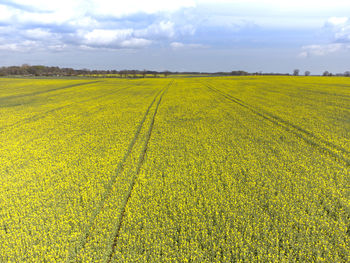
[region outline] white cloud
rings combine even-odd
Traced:
[[[333,7],[339,8],[339,6],[346,8],[350,8],[350,2],[347,0],[335,0],[331,1],[319,0],[292,0],[294,1],[286,0],[278,0],[280,1],[272,0],[199,0],[195,2],[198,4],[223,4],[242,5],[246,5],[252,7],[257,6],[262,7],[260,6],[265,6],[270,9],[278,9],[282,11],[286,11],[286,10],[290,11],[299,9],[299,12],[302,12],[301,8],[308,12],[316,12],[320,10],[327,10],[335,8]]]
[[[25,10],[37,10],[41,12],[46,11],[52,11],[68,9],[75,9],[76,7],[83,6],[88,1],[80,0],[62,0],[58,1],[36,0],[32,0],[29,2],[26,0],[8,0],[7,2],[13,3],[13,5]]]
[[[100,26],[100,23],[94,18],[88,16],[86,17],[80,17],[74,20],[69,21],[68,23],[71,27],[78,28],[96,28]]]
[[[176,32],[175,25],[173,22],[169,21],[159,21],[161,22],[152,24],[146,28],[135,32],[138,36],[150,37],[154,36],[158,37],[162,37],[169,38],[174,37]]]
[[[0,22],[7,22],[11,20],[13,15],[13,11],[8,7],[4,5],[1,5],[0,3]]]
[[[175,49],[183,48],[186,46],[182,43],[178,42],[172,42],[170,45],[171,47]]]
[[[346,17],[331,17],[326,23],[326,27],[331,28],[334,34],[334,37],[335,41],[342,42],[350,42],[350,19]]]
[[[8,0],[7,4],[0,4],[0,23],[7,26],[0,28],[0,34],[5,33],[3,28],[6,28],[7,39],[1,48],[13,51],[18,51],[24,49],[24,41],[37,40],[41,48],[60,50],[70,46],[97,48],[138,48],[147,46],[162,39],[174,38],[175,36],[194,33],[194,29],[189,25],[179,25],[170,19],[172,13],[183,8],[195,7],[195,0],[164,1],[158,0],[143,1],[137,0],[122,1],[102,0],[64,0],[56,1],[32,0],[29,5],[26,0]],[[142,18],[141,14],[155,14],[150,20],[138,21],[138,17]],[[129,15],[134,15],[133,19],[127,20]]]
[[[19,49],[18,44],[11,43],[13,44],[0,44],[0,50],[13,51],[20,51],[20,47]]]
[[[319,45],[310,45],[304,46],[302,47],[302,51],[299,55],[299,57],[319,56],[322,56],[337,52],[339,51],[348,49],[350,46],[350,45],[345,44],[341,43],[331,43],[333,44]]]
[[[14,51],[19,52],[27,52],[33,49],[34,48],[36,48],[40,45],[35,41],[31,41],[27,40],[19,43],[12,43],[0,44],[0,50]]]
[[[190,0],[165,1],[163,0],[149,0],[147,1],[139,0],[117,1],[109,0],[91,0],[91,8],[96,14],[108,16],[119,17],[140,13],[153,14],[160,12],[173,12],[178,10],[181,8],[185,8],[192,7],[196,6],[196,1]]]
[[[141,12],[150,14],[154,14],[160,12],[173,12],[183,8],[195,7],[199,5],[214,4],[221,4],[237,6],[238,5],[247,5],[248,7],[257,6],[265,6],[282,10],[287,9],[299,9],[302,7],[307,12],[313,12],[322,9],[328,10],[334,8],[349,8],[350,4],[349,0],[318,1],[320,0],[292,0],[281,0],[277,1],[273,0],[179,0],[175,1],[167,0],[150,0],[146,1],[142,0],[130,0],[126,1],[110,0],[62,0],[58,1],[36,0],[31,0],[30,3],[26,0],[11,0],[10,2],[20,5],[27,6],[42,11],[54,11],[71,10],[87,12],[91,12],[102,15],[115,16],[120,17],[125,15],[136,14]]]
[[[299,57],[320,56],[324,56],[333,53],[350,49],[350,19],[347,17],[329,17],[325,23],[325,28],[332,36],[334,42],[326,44],[319,45],[321,44],[307,45],[302,47],[302,51],[299,53]]]
[[[172,42],[171,47],[175,49],[201,47],[197,44],[183,44],[183,42],[203,42],[192,38],[187,39],[183,37],[193,35],[201,28],[202,36],[208,26],[222,29],[224,27],[237,32],[245,32],[256,25],[262,28],[269,28],[277,24],[284,28],[296,28],[297,20],[302,27],[311,21],[296,16],[285,18],[280,15],[276,17],[270,14],[284,14],[290,11],[317,14],[317,10],[333,10],[335,5],[344,9],[350,8],[350,1],[335,0],[330,1],[300,0],[289,1],[285,0],[276,1],[272,0],[179,0],[175,1],[163,0],[130,0],[126,1],[114,0],[62,0],[58,1],[36,0],[7,0],[0,5],[0,24],[5,25],[10,28],[11,33],[2,31],[0,26],[0,33],[5,40],[1,49],[18,50],[23,49],[25,41],[37,41],[33,47],[60,50],[71,46],[89,48],[136,48],[148,46],[161,41]],[[338,41],[350,41],[349,18],[336,16],[329,19],[328,24],[334,31],[334,38]],[[260,19],[250,13],[251,8],[260,13]]]
[[[230,16],[224,15],[211,15],[211,16],[205,19],[204,23],[209,26],[214,27],[225,27],[231,29],[229,30],[237,31],[244,30],[248,28],[253,28],[258,26],[252,21],[254,20],[250,17]]]
[[[175,1],[153,0],[144,1],[142,0],[130,0],[126,1],[106,0],[62,0],[58,1],[36,0],[31,0],[29,5],[27,0],[12,0],[13,3],[23,6],[23,9],[28,6],[32,9],[38,10],[38,13],[50,13],[56,20],[60,16],[64,16],[59,20],[69,20],[83,15],[84,14],[90,14],[100,16],[122,17],[124,16],[141,13],[152,14],[160,12],[173,12],[183,8],[193,7],[196,5],[196,1],[192,0],[179,0]]]
[[[15,29],[11,26],[0,26],[0,37],[5,35],[7,34],[11,34],[13,33]]]
[[[132,39],[125,40],[120,43],[120,47],[127,48],[140,48],[148,46],[153,42],[150,40],[139,38],[130,38]]]
[[[172,49],[178,49],[195,48],[206,48],[206,46],[201,44],[196,44],[190,43],[192,44],[186,44],[179,42],[173,42],[169,44]]]
[[[52,51],[64,51],[67,47],[67,45],[65,44],[58,44],[54,45],[49,45],[47,48]]]
[[[327,20],[326,25],[333,26],[337,26],[342,25],[348,22],[349,21],[348,17],[332,17]]]
[[[43,40],[50,38],[52,38],[51,39],[55,37],[55,34],[53,34],[46,29],[36,28],[34,29],[30,29],[25,31],[24,33],[28,38],[40,40],[40,39]]]
[[[109,45],[123,41],[132,36],[133,31],[132,29],[118,30],[112,30],[96,29],[90,32],[89,32],[84,35],[84,42],[89,45]]]
[[[38,13],[26,12],[18,12],[16,15],[16,20],[20,23],[25,24],[29,23],[31,24],[35,24],[33,23],[44,25],[51,24],[55,24],[60,25],[68,22],[72,19],[76,19],[73,13],[68,10],[64,11],[66,12],[55,11],[57,12]]]
[[[151,44],[153,41],[143,38],[134,37],[134,29],[111,30],[96,29],[92,31],[87,33],[82,37],[84,38],[83,43],[84,43],[83,48],[89,47],[118,48],[138,48],[145,47]]]

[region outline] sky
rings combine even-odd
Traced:
[[[96,69],[137,69],[210,72],[240,70],[252,72],[269,72],[290,73],[299,68],[301,72],[308,70],[313,74],[319,74],[326,70],[335,73],[342,73],[350,70],[350,0],[317,1],[313,0],[178,0],[174,1],[160,0],[58,0],[0,0],[0,66],[20,65],[24,64]]]

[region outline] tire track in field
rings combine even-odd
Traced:
[[[346,157],[350,157],[350,151],[349,151],[344,148],[326,140],[321,138],[313,133],[307,130],[284,119],[266,111],[264,111],[255,107],[256,111],[260,111],[264,113],[266,115],[290,127],[295,129],[304,134],[307,136],[314,138],[314,140],[320,141],[322,143],[326,145],[334,150],[339,151],[346,155],[348,156]],[[228,96],[254,109],[254,108],[241,100],[229,94],[225,93]],[[224,84],[222,85],[229,88],[229,86]],[[219,91],[223,93],[225,92]]]
[[[157,93],[147,109],[135,132],[134,136],[129,145],[122,159],[119,163],[116,170],[115,174],[111,177],[106,186],[105,191],[102,195],[102,197],[99,203],[92,213],[91,217],[89,218],[89,222],[86,226],[84,230],[77,243],[78,243],[77,247],[73,247],[69,250],[66,258],[66,262],[74,262],[74,261],[79,253],[85,245],[95,222],[95,220],[98,215],[103,208],[105,202],[108,198],[115,182],[120,173],[124,170],[125,164],[140,134],[141,130],[148,115],[157,98],[166,88],[166,87],[158,92]]]
[[[320,150],[324,153],[328,154],[337,160],[342,162],[349,166],[350,166],[350,162],[349,155],[350,157],[350,152],[340,146],[336,145],[317,136],[311,132],[306,130],[279,117],[271,113],[265,111],[256,107],[255,108],[251,106],[243,101],[235,97],[217,89],[207,83],[201,83],[205,86],[210,90],[220,94],[227,99],[249,110],[259,116],[267,120],[300,138],[312,146]],[[342,155],[338,154],[340,151]]]
[[[114,254],[119,236],[120,231],[125,215],[125,211],[128,203],[132,194],[133,189],[140,171],[148,148],[148,144],[151,137],[154,124],[156,115],[157,115],[158,109],[162,100],[162,99],[168,88],[172,85],[174,81],[172,81],[163,91],[158,101],[150,123],[148,128],[147,135],[143,145],[141,153],[138,160],[137,166],[130,183],[127,193],[124,197],[121,208],[119,212],[117,220],[110,237],[111,246],[107,250],[104,262],[108,263],[111,262],[113,254]]]
[[[29,123],[46,117],[47,114],[58,111],[62,109],[70,107],[73,105],[83,103],[97,99],[114,94],[126,89],[133,87],[135,87],[131,85],[124,88],[117,89],[112,92],[91,98],[86,99],[81,101],[70,103],[70,104],[54,108],[50,110],[35,115],[31,117],[25,118],[12,124],[0,127],[0,133],[3,133],[3,129],[4,130],[8,128],[12,128],[20,125],[25,123]],[[134,86],[138,86],[139,86],[143,84],[144,82],[141,83]]]
[[[12,99],[24,98],[25,97],[38,95],[47,93],[59,90],[61,90],[75,87],[80,86],[96,83],[101,82],[100,80],[98,81],[92,81],[88,82],[80,83],[73,84],[61,87],[59,87],[47,90],[39,91],[18,95],[13,95],[4,97],[0,97],[0,104],[7,100]]]
[[[54,109],[38,115],[42,115],[42,116],[26,122],[25,123],[29,123],[46,117],[46,113],[47,114],[51,112],[57,111],[64,108],[67,108],[75,104],[85,103],[86,102],[97,99],[103,97],[118,93],[120,91],[133,87],[141,85],[140,83],[139,85],[124,87],[126,88],[121,88],[112,92],[107,93],[109,94],[105,94],[95,97],[91,98],[77,102],[71,103],[71,104],[60,107]],[[74,135],[69,138],[69,140],[72,140],[76,138],[84,135],[88,133],[88,131],[86,131],[78,134]],[[21,144],[26,144],[26,145],[31,142],[40,137],[42,135],[38,135],[38,136],[32,138],[27,141],[26,141]],[[72,115],[75,113],[66,115],[64,116],[67,117]],[[0,127],[0,134],[3,133],[3,132]],[[80,145],[84,148],[86,148],[86,146],[84,145]],[[18,125],[16,126],[23,124],[23,123],[18,123]],[[11,127],[14,126],[16,125],[12,125]],[[82,113],[81,111],[80,115]]]

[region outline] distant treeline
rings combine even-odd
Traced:
[[[79,69],[68,68],[52,67],[40,65],[31,65],[25,64],[21,66],[0,67],[0,76],[81,76],[104,77],[118,77],[131,78],[150,77],[155,77],[173,75],[184,75],[221,76],[236,76],[259,75],[295,75],[295,76],[299,75],[299,70],[296,68],[292,74],[286,73],[267,73],[259,72],[251,73],[241,70],[236,70],[229,72],[217,72],[213,73],[203,72],[180,72],[162,71],[140,70],[101,70]],[[347,71],[344,73],[333,74],[326,71],[321,75],[326,76],[350,76],[350,71]],[[305,76],[309,76],[310,72],[305,70]]]
[[[288,75],[290,74],[267,73],[249,73],[245,71],[240,70],[228,72],[217,72],[213,73],[203,72],[179,72],[163,71],[141,70],[101,70],[79,69],[68,68],[52,67],[40,65],[35,65],[33,66],[25,64],[21,66],[0,67],[0,76],[94,76],[127,77],[142,77],[151,76],[153,77],[173,75],[201,75],[205,76],[209,75],[214,76],[234,76],[257,75]]]
[[[166,75],[173,74],[169,71],[161,72],[145,70],[142,71],[138,70],[101,70],[79,69],[68,68],[52,67],[40,65],[35,65],[33,66],[25,64],[26,65],[18,66],[0,67],[0,76],[15,76],[13,75],[22,76],[82,76],[86,76],[111,75],[123,77],[138,77],[142,76],[151,75],[157,76],[161,74]]]
[[[155,77],[159,76],[178,75],[221,75],[228,76],[232,75],[236,76],[251,75],[253,74],[241,70],[229,72],[218,72],[214,73],[200,72],[180,72],[162,71],[140,70],[101,70],[79,69],[68,68],[52,67],[40,65],[36,65],[32,66],[27,64],[23,64],[25,65],[19,66],[0,67],[0,76],[92,76],[97,77],[95,76],[128,77],[140,77],[151,76]]]

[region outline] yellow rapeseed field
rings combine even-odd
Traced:
[[[241,77],[184,77],[132,79],[103,78],[59,79],[0,79],[0,262],[350,262],[350,78],[334,77],[249,76]]]

